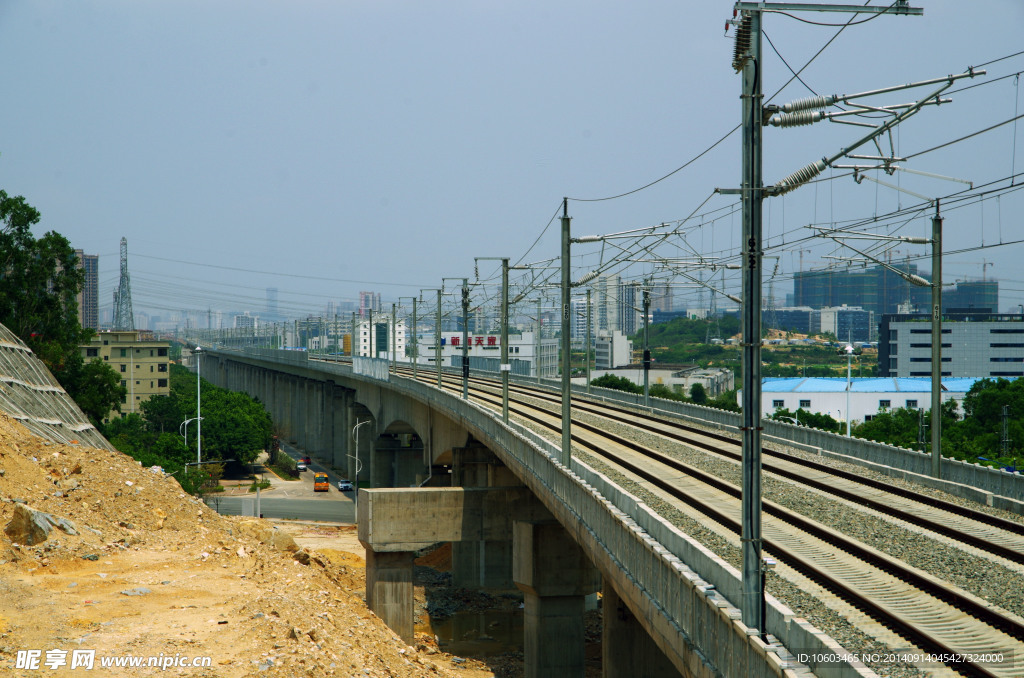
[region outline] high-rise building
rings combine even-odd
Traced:
[[[619,327],[617,329],[627,336],[635,335],[641,325],[642,312],[638,309],[642,308],[643,289],[639,282],[630,282],[619,285],[618,304]]]
[[[376,313],[382,310],[381,298],[380,293],[376,293],[369,291],[359,291],[359,317],[368,317],[369,312],[372,311]]]
[[[651,310],[666,313],[672,312],[674,308],[674,303],[672,287],[667,284],[656,284],[651,287],[650,299],[651,301]]]
[[[98,255],[89,255],[79,248],[75,250],[78,260],[78,264],[84,274],[84,280],[82,288],[77,296],[79,324],[84,328],[89,328],[99,331],[98,296]]]
[[[892,314],[912,309],[927,310],[930,305],[930,289],[913,285],[893,271],[881,266],[850,271],[818,271],[798,272],[794,274],[793,305],[820,309],[840,306],[861,307],[879,317],[883,314]],[[943,291],[942,310],[963,309],[998,311],[998,281],[992,280],[959,282],[955,289]],[[920,275],[928,281],[929,275],[919,274],[917,264],[893,262],[892,267],[909,274]]]

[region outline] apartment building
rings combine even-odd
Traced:
[[[85,362],[99,358],[121,376],[121,384],[128,390],[122,402],[120,415],[115,411],[110,412],[104,420],[139,411],[139,405],[153,396],[169,394],[169,342],[154,340],[150,333],[136,330],[126,331],[100,331],[90,343],[80,347]]]

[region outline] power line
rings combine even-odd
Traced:
[[[343,279],[288,273],[284,273],[263,269],[259,270],[221,265],[214,265],[160,257],[149,255],[136,254],[135,256],[155,260],[215,269],[275,276],[281,277],[344,283],[350,283],[368,285],[377,285],[403,287],[422,285],[422,283],[401,283],[381,281],[372,281],[348,279]]]
[[[767,13],[780,14],[804,23],[818,26],[829,27],[840,27],[844,28],[850,26],[860,25],[873,20],[888,12],[880,12],[862,20],[853,21],[852,16],[850,21],[842,24],[822,22],[818,22],[802,18],[784,11],[765,9],[764,12]],[[898,0],[889,5],[887,9],[891,9],[898,4]],[[865,6],[871,3],[866,2]]]
[[[1022,118],[1024,114],[1020,114],[1016,116],[991,126],[951,141],[941,144],[937,146],[905,156],[908,159],[916,157],[954,144],[993,130]]]

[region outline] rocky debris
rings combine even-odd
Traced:
[[[15,507],[13,517],[5,529],[5,533],[13,543],[31,546],[46,541],[54,527],[69,535],[77,535],[78,531],[72,522],[64,518],[30,508],[25,504],[18,503]]]
[[[245,534],[277,550],[293,553],[298,551],[299,547],[292,536],[274,525],[258,519],[241,520],[238,525],[240,530]]]
[[[34,437],[17,422],[0,413],[0,526],[41,513],[74,525],[77,534],[50,532],[48,539],[38,542],[0,532],[0,598],[4,601],[0,624],[0,675],[14,675],[17,650],[95,650],[97,656],[211,657],[213,665],[194,674],[222,678],[258,676],[285,677],[370,676],[380,678],[492,678],[494,673],[473,659],[455,667],[451,655],[407,646],[365,606],[365,566],[359,556],[299,547],[291,535],[266,521],[221,516],[183,492],[176,481],[118,452],[50,442]],[[126,669],[103,673],[112,676],[139,675]],[[430,647],[420,636],[415,644]]]

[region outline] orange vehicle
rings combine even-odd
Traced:
[[[314,491],[329,491],[329,483],[328,474],[318,472],[314,474]]]

